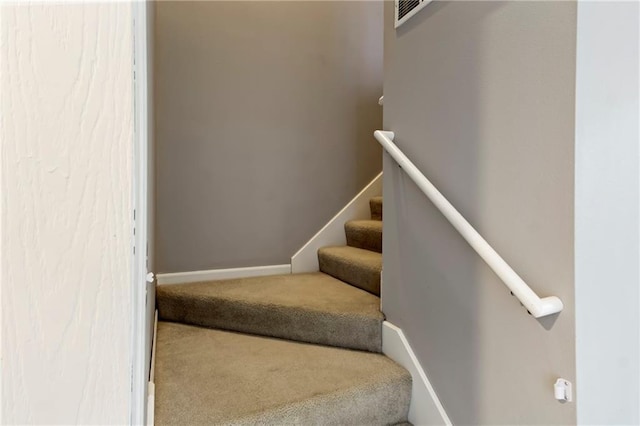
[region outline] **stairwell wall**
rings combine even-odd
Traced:
[[[384,129],[396,132],[395,142],[401,149],[540,296],[558,295],[566,305],[561,315],[539,321],[528,315],[502,283],[388,155],[384,159],[384,260],[382,293],[383,311],[390,322],[402,328],[454,424],[570,424],[576,421],[575,404],[561,404],[553,398],[553,383],[558,376],[575,382],[574,259],[574,130],[576,30],[576,4],[572,2],[433,2],[397,30],[393,29],[393,2],[385,2],[385,34]]]
[[[156,235],[156,266],[159,273],[257,266],[290,263],[290,257],[381,171],[381,151],[371,134],[382,125],[382,112],[376,101],[382,93],[382,2],[233,2],[217,1],[213,2],[158,2],[156,6],[155,59],[155,97],[157,162]]]

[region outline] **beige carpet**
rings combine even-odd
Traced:
[[[355,221],[350,221],[345,224],[345,229],[347,244],[349,246],[363,249],[373,251],[378,253],[382,253],[382,222],[378,220],[353,220]]]
[[[371,220],[351,221],[344,225],[348,246],[321,248],[318,253],[320,272],[162,286],[157,288],[157,303],[160,321],[157,338],[155,420],[158,425],[252,424],[273,425],[293,424],[306,425],[387,425],[406,424],[411,392],[411,377],[408,372],[380,353],[381,337],[383,315],[380,311],[380,276],[382,264],[382,197],[370,200]]]
[[[259,424],[342,425],[381,425],[398,423],[406,420],[411,388],[411,377],[406,371],[382,355],[247,335],[164,322],[159,322],[156,367],[156,397],[155,420],[157,425],[197,425],[224,424],[247,425]]]
[[[320,270],[354,286],[363,289],[376,295],[380,295],[380,278],[382,266],[382,255],[376,252],[348,246],[337,246],[333,247],[323,247],[318,251],[318,255]]]
[[[383,219],[383,199],[380,195],[380,197],[375,197],[370,200],[371,216],[372,219],[382,221]]]
[[[323,273],[313,273],[238,279],[204,283],[159,286],[157,292],[157,304],[161,319],[171,321],[301,341],[377,352],[381,352],[381,324],[384,318],[380,310],[380,299],[375,296]]]

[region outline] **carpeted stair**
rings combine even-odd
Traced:
[[[382,260],[382,254],[354,247],[347,246],[323,247],[318,251],[318,255],[320,271],[333,276],[347,283],[379,296],[380,292],[380,280]]]
[[[159,314],[155,375],[155,422],[159,425],[230,424],[319,424],[392,425],[406,422],[411,392],[411,378],[408,372],[381,354],[381,330],[384,317],[380,310],[380,276],[382,261],[382,197],[371,199],[371,220],[356,220],[344,224],[348,246],[321,248],[318,253],[320,272],[157,286],[157,303]]]

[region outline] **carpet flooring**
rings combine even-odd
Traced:
[[[155,371],[155,424],[160,425],[395,425],[406,424],[411,394],[411,376],[407,371],[380,353],[382,349],[381,333],[384,316],[380,309],[380,279],[382,264],[382,196],[370,200],[371,219],[350,221],[345,224],[347,246],[325,247],[318,250],[319,272],[158,286],[156,299],[159,315]]]

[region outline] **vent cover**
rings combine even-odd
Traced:
[[[432,0],[395,0],[395,28],[397,28],[405,22],[428,4]]]

